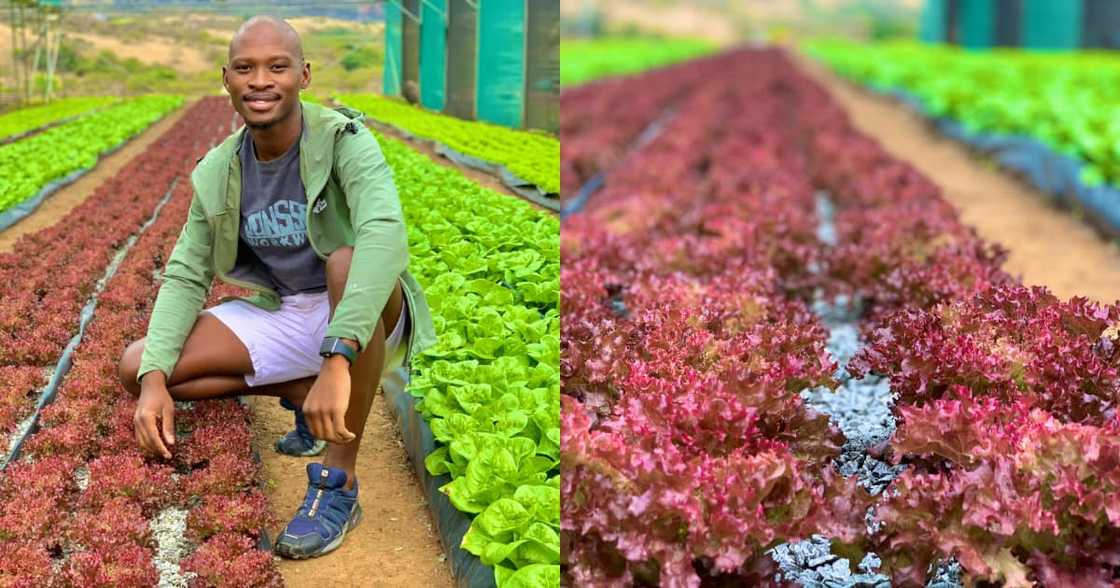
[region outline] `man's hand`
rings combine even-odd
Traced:
[[[324,360],[319,374],[303,404],[302,409],[312,434],[318,438],[330,442],[344,444],[352,441],[356,436],[346,429],[345,416],[348,409],[351,389],[351,380],[349,370],[349,364],[345,358],[340,356],[333,356]]]
[[[157,370],[145,374],[141,381],[141,391],[134,418],[135,436],[141,448],[147,452],[160,455],[168,459],[172,458],[168,447],[174,445],[174,402],[167,389],[165,375]],[[157,424],[157,418],[162,419],[162,430]]]

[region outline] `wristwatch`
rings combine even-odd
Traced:
[[[341,355],[346,358],[349,364],[353,365],[357,358],[357,353],[352,347],[344,342],[341,338],[332,336],[324,337],[319,353],[323,358],[328,358],[334,355]]]

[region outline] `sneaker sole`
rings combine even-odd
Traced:
[[[305,554],[291,554],[284,544],[278,539],[276,546],[277,553],[283,557],[290,559],[295,559],[300,560],[313,558],[328,554],[339,547],[348,533],[359,524],[362,518],[362,513],[360,504],[355,504],[355,511],[338,537],[316,552]]]

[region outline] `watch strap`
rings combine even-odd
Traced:
[[[332,337],[325,337],[320,348],[320,355],[325,358],[334,355],[343,355],[352,366],[355,363],[357,358],[357,352],[340,338],[331,336]]]

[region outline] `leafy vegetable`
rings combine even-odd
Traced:
[[[164,115],[182,104],[182,98],[175,96],[149,96],[130,100],[70,123],[53,128],[31,137],[0,147],[0,212],[34,195],[47,183],[82,168],[93,167],[101,154],[114,148],[146,128]]]
[[[607,37],[585,40],[562,40],[560,46],[561,86],[572,86],[609,76],[632,74],[657,67],[692,59],[715,51],[716,47],[712,42],[704,39],[627,37]]]
[[[1027,135],[1085,163],[1082,180],[1093,185],[1105,182],[1120,185],[1120,120],[1115,111],[1115,89],[1120,82],[1120,59],[1110,52],[1031,52],[1015,49],[971,50],[898,41],[865,45],[842,41],[820,41],[809,44],[808,50],[846,77],[882,89],[903,89],[921,98],[930,115],[956,118],[972,131]]]
[[[398,127],[418,136],[443,143],[464,154],[507,167],[512,173],[550,193],[559,193],[559,174],[560,144],[556,137],[539,131],[521,131],[479,121],[469,121],[424,110],[399,101],[371,94],[337,95],[337,101],[364,112],[372,119]]]
[[[72,117],[88,113],[94,110],[117,102],[118,98],[110,96],[101,96],[97,97],[80,97],[68,98],[44,105],[27,107],[10,112],[0,116],[0,140],[34,130],[40,127]]]
[[[458,509],[475,517],[463,546],[497,568],[498,586],[541,586],[540,582],[559,577],[559,528],[560,506],[557,472],[560,450],[559,319],[559,223],[555,216],[539,211],[522,201],[484,189],[456,171],[434,163],[397,141],[377,136],[394,174],[410,235],[411,270],[424,285],[440,341],[414,360],[411,393],[420,399],[418,406],[441,445],[425,459],[428,471],[434,475],[449,473],[453,480],[442,489]]]

